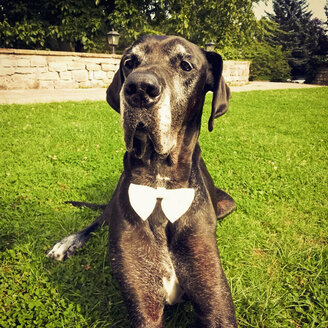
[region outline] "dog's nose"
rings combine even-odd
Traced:
[[[150,72],[134,72],[128,76],[124,89],[124,94],[125,98],[130,105],[136,107],[142,108],[143,107],[148,108],[152,106],[159,101],[161,89],[159,81],[156,75]]]

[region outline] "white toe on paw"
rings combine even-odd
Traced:
[[[71,255],[75,252],[77,248],[81,247],[83,244],[78,234],[73,234],[66,237],[54,245],[54,247],[48,252],[47,256],[57,260],[62,261]]]

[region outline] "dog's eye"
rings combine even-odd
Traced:
[[[193,67],[191,63],[187,61],[183,60],[182,62],[181,60],[180,67],[185,71],[191,71]]]
[[[135,68],[136,64],[136,61],[130,58],[131,59],[127,59],[124,61],[124,65],[127,69],[131,70],[131,69]]]

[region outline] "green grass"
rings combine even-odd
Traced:
[[[328,88],[297,90],[263,91],[244,93],[234,93],[228,114],[216,120],[214,131],[210,134],[206,129],[211,97],[207,98],[200,141],[204,158],[217,186],[229,192],[236,201],[238,210],[218,224],[217,235],[222,260],[232,291],[240,327],[328,327],[328,201],[327,156]],[[98,214],[87,209],[77,209],[63,204],[67,200],[82,200],[102,203],[109,200],[122,170],[123,143],[119,117],[105,102],[62,103],[0,106],[0,205],[0,327],[129,327],[125,308],[115,281],[112,277],[106,249],[108,228],[98,232],[78,254],[61,264],[45,257],[45,253],[59,239],[89,224]],[[168,327],[186,327],[192,323],[193,313],[189,302],[166,308],[166,322]]]

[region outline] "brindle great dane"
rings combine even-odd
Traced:
[[[109,238],[110,259],[113,271],[119,283],[133,327],[163,327],[163,310],[165,304],[174,304],[183,298],[191,300],[199,321],[199,327],[237,327],[235,313],[230,290],[221,265],[216,239],[217,218],[222,218],[234,210],[235,206],[233,199],[223,191],[216,188],[202,158],[198,138],[200,131],[202,109],[206,93],[213,91],[212,110],[208,125],[209,131],[213,129],[214,119],[224,114],[228,108],[230,91],[222,76],[223,61],[220,55],[206,51],[180,37],[170,36],[148,36],[140,39],[124,52],[119,69],[107,91],[107,101],[121,116],[126,152],[124,156],[124,169],[111,200],[107,206],[98,206],[104,210],[100,217],[84,230],[67,237],[55,245],[48,255],[58,260],[62,260],[74,253],[76,249],[84,245],[91,233],[104,223],[108,223],[110,227]],[[97,206],[73,201],[74,205]]]

